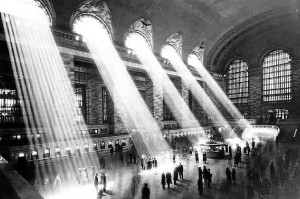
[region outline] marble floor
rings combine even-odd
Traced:
[[[115,155],[111,158],[116,159],[107,164],[106,168],[100,171],[106,173],[107,179],[107,191],[101,195],[97,195],[96,190],[92,182],[85,185],[79,185],[75,178],[67,183],[62,179],[62,183],[60,189],[54,189],[50,182],[48,186],[36,185],[36,189],[47,199],[54,199],[67,198],[78,199],[76,198],[91,199],[103,198],[112,199],[118,199],[141,198],[141,190],[144,183],[148,183],[150,190],[150,199],[182,199],[205,198],[235,199],[247,198],[247,185],[249,181],[247,173],[250,169],[259,171],[262,181],[270,180],[270,193],[261,187],[267,187],[262,185],[255,188],[254,194],[254,198],[280,198],[285,199],[296,198],[300,198],[299,190],[300,184],[299,162],[298,153],[292,153],[288,166],[283,170],[278,170],[277,160],[278,156],[284,159],[286,151],[291,148],[299,151],[300,147],[284,145],[265,147],[256,150],[250,155],[242,154],[242,162],[239,167],[235,167],[237,174],[237,182],[228,185],[225,172],[226,167],[233,168],[233,160],[223,159],[208,159],[207,164],[202,163],[202,154],[200,154],[200,163],[196,163],[194,154],[187,159],[180,160],[184,168],[184,180],[179,181],[177,185],[172,184],[170,189],[163,190],[161,186],[161,174],[166,168],[166,164],[168,168],[172,167],[171,162],[172,156],[169,157],[168,164],[165,163],[166,159],[158,161],[158,168],[154,168],[150,170],[140,170],[140,164],[129,164],[128,157],[123,161],[118,160],[119,155]],[[204,184],[203,195],[199,196],[197,184],[198,176],[198,166],[205,166],[211,170],[212,176],[212,180],[211,189],[208,189],[207,184]],[[275,178],[270,178],[269,173],[269,164],[274,161],[277,174]],[[258,157],[261,153],[261,159]]]

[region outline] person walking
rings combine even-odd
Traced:
[[[170,189],[170,184],[172,184],[172,177],[170,172],[167,172],[166,174],[166,178],[168,189]]]
[[[100,182],[103,186],[103,192],[106,192],[106,182],[107,184],[106,179],[105,173],[102,173],[101,177],[101,181]]]
[[[246,141],[246,149],[248,156],[250,152],[250,148],[249,143],[250,142]]]
[[[150,199],[150,190],[147,183],[145,183],[142,189],[142,199]]]
[[[180,162],[178,168],[179,175],[179,179],[183,180],[183,166]]]
[[[255,147],[255,141],[253,137],[252,140],[252,151]]]
[[[94,177],[94,185],[96,189],[97,194],[98,192],[98,185],[99,181],[98,178],[98,174],[96,173]]]
[[[239,158],[237,154],[234,156],[234,166],[237,167],[238,167],[239,162]]]
[[[231,172],[228,166],[226,169],[226,175],[228,184],[231,184],[232,183]]]
[[[176,181],[178,180],[178,167],[175,167],[174,170],[173,175],[174,185],[177,185]]]
[[[145,169],[144,160],[145,159],[141,158],[141,167],[143,171]]]
[[[232,182],[235,183],[236,183],[236,172],[235,168],[233,168],[231,174],[232,172]]]
[[[206,165],[207,157],[206,152],[204,152],[203,155],[203,161]]]
[[[162,188],[165,189],[166,181],[166,177],[164,173],[162,173],[161,180]]]
[[[200,166],[198,169],[199,178],[202,182],[203,175],[203,172]]]
[[[200,196],[203,195],[203,184],[202,179],[198,179],[198,191]]]
[[[208,188],[211,189],[212,178],[212,174],[210,173],[210,169],[208,169],[207,172],[207,176]]]
[[[154,166],[156,169],[157,165],[157,161],[155,157],[154,159]]]
[[[199,163],[199,155],[197,150],[195,150],[195,157],[196,163]]]
[[[232,149],[230,145],[229,147],[229,160],[233,159],[232,158]]]

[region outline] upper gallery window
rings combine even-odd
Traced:
[[[108,39],[113,40],[113,35],[112,18],[111,13],[107,4],[105,1],[91,0],[87,0],[80,4],[80,5],[72,15],[70,21],[71,28],[75,33],[80,34],[85,36],[83,37],[98,37],[105,40]]]
[[[283,50],[275,50],[270,53],[264,58],[263,63],[263,102],[271,102],[290,101],[292,97],[291,88],[291,58],[289,54]]]
[[[148,45],[151,50],[153,47],[153,33],[151,21],[145,17],[142,17],[131,24],[125,36],[125,46],[128,48],[134,49],[138,47],[143,48]]]
[[[227,92],[229,97],[232,101],[233,103],[238,104],[247,104],[249,101],[249,96],[248,75],[248,67],[247,63],[243,60],[239,59],[235,59],[237,60],[232,61],[229,66],[227,80]]]
[[[147,43],[147,39],[141,34],[137,32],[131,32],[127,34],[125,41],[125,45],[127,48],[134,49],[137,47],[141,47],[141,48],[145,46],[145,45],[149,45],[150,49],[151,48],[148,42]]]

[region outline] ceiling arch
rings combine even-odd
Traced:
[[[154,51],[159,54],[160,48],[164,43],[166,38],[174,32],[182,31],[184,39],[182,49],[183,58],[186,59],[192,48],[203,41],[205,42],[205,60],[223,35],[230,31],[240,24],[256,16],[262,16],[263,13],[267,13],[282,8],[287,8],[297,10],[300,2],[295,0],[231,0],[213,0],[209,1],[205,0],[190,0],[186,1],[170,0],[105,0],[111,12],[114,29],[115,41],[122,44],[125,35],[131,23],[142,16],[146,16],[152,22],[153,30],[153,35]],[[70,31],[69,20],[73,12],[84,0],[52,0],[56,14],[56,27],[60,29]]]

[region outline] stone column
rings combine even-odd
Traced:
[[[250,98],[249,102],[250,112],[250,118],[252,118],[256,119],[256,122],[260,123],[262,119],[262,84],[261,73],[259,69],[250,69],[248,70],[249,82],[249,92]]]
[[[162,128],[163,116],[163,89],[162,85],[157,84],[159,83],[152,82],[151,78],[146,74],[145,79],[145,92],[146,98],[145,96],[145,101],[149,109],[153,116],[153,117],[160,127]]]

